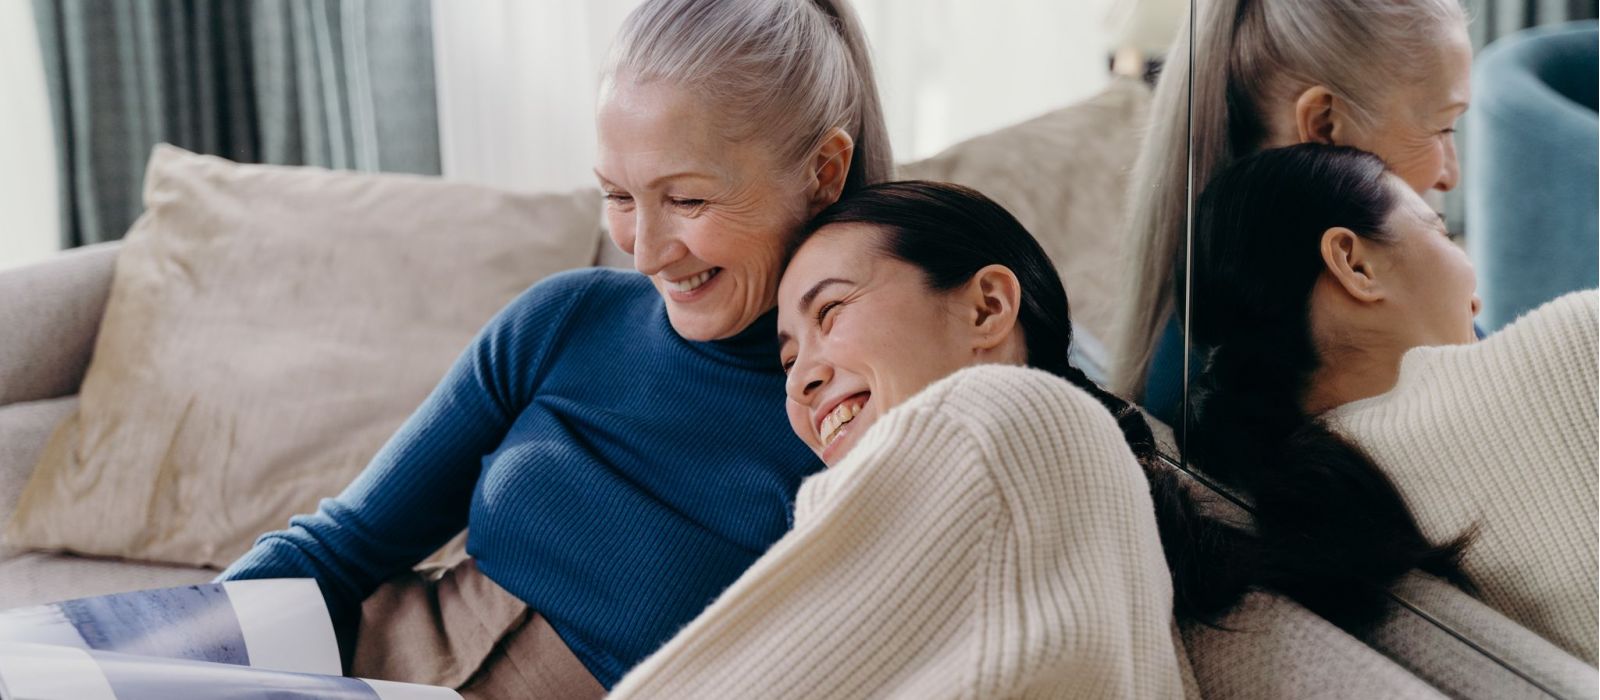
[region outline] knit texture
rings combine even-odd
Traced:
[[[1480,590],[1484,602],[1590,664],[1597,663],[1597,440],[1597,293],[1590,291],[1570,294],[1542,306],[1487,339],[1472,345],[1417,348],[1404,355],[1397,385],[1387,394],[1345,405],[1325,415],[1328,425],[1360,446],[1395,482],[1426,536],[1437,542],[1450,540],[1476,524],[1480,532],[1463,557],[1463,569]]]
[[[341,495],[322,502],[317,513],[292,518],[288,529],[263,535],[221,578],[314,577],[319,583],[343,638],[348,639],[363,600],[383,581],[406,570],[467,527],[467,550],[483,573],[546,617],[589,670],[607,687],[695,616],[787,531],[793,499],[802,479],[822,465],[788,429],[773,313],[731,340],[706,343],[688,342],[672,331],[662,300],[642,274],[589,268],[553,276],[524,293],[488,324],[426,400]]]
[[[886,413],[839,466],[806,480],[797,499],[794,528],[685,630],[626,677],[613,695],[620,698],[837,698],[1182,697],[1178,641],[1172,627],[1172,593],[1146,480],[1110,414],[1089,395],[1053,375],[1027,368],[989,365],[961,370]]]

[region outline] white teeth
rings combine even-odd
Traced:
[[[664,280],[668,286],[678,292],[685,293],[692,291],[705,283],[716,271],[716,267],[681,281],[676,281]]]
[[[847,402],[837,407],[823,420],[821,428],[823,446],[830,444],[837,436],[838,431],[845,425],[852,421],[861,411],[861,405],[853,402]]]

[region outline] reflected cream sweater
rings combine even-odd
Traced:
[[[1180,647],[1171,630],[1172,594],[1145,478],[1110,414],[1089,395],[1059,378],[1028,368],[989,365],[970,368],[939,381],[883,417],[840,465],[806,480],[796,502],[795,527],[682,632],[622,680],[613,698],[833,698],[1180,697]]]
[[[1485,340],[1473,345],[1419,348],[1405,354],[1397,386],[1386,394],[1339,407],[1324,417],[1330,427],[1359,444],[1394,481],[1417,518],[1424,534],[1434,541],[1447,541],[1477,523],[1480,534],[1464,554],[1464,568],[1486,603],[1592,665],[1597,662],[1597,374],[1597,293],[1589,291],[1566,295],[1531,312]]]

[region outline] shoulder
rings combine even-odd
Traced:
[[[590,267],[568,270],[546,277],[523,292],[511,303],[512,307],[569,307],[592,300],[609,303],[624,302],[653,297],[653,291],[647,278],[635,272],[603,267]]]
[[[1591,290],[1564,295],[1525,314],[1489,337],[1469,345],[1417,348],[1408,353],[1402,362],[1399,388],[1415,393],[1434,393],[1441,387],[1493,386],[1499,390],[1529,390],[1551,382],[1571,387],[1596,373],[1597,330],[1600,324],[1597,292]]]
[[[1500,430],[1507,416],[1531,410],[1581,415],[1594,405],[1597,376],[1600,371],[1600,297],[1592,290],[1568,294],[1525,314],[1488,338],[1468,345],[1415,348],[1403,357],[1398,384],[1386,394],[1344,405],[1327,414],[1328,423],[1355,438],[1398,429],[1397,417],[1413,421],[1429,414],[1439,414],[1429,419],[1454,423],[1472,420],[1485,421]]]
[[[1500,338],[1516,338],[1524,336],[1536,336],[1542,338],[1568,340],[1575,344],[1587,342],[1592,343],[1600,326],[1600,293],[1595,290],[1585,290],[1564,295],[1525,314],[1483,342],[1490,343]]]
[[[1070,481],[1099,480],[1113,473],[1116,480],[1138,472],[1137,462],[1111,412],[1091,395],[1064,379],[1041,370],[1019,366],[983,365],[961,370],[936,383],[908,403],[937,414],[955,428],[977,453],[982,454],[993,476],[1003,481],[1030,479],[1039,469],[1057,470],[1062,464],[1083,467],[1069,470]],[[1091,465],[1118,465],[1108,469],[1095,468]]]
[[[489,324],[489,331],[532,325],[547,331],[552,329],[555,323],[581,309],[585,314],[596,313],[607,315],[623,308],[649,304],[657,298],[647,278],[634,272],[608,268],[590,267],[563,271],[546,277],[522,292],[503,308]]]
[[[1121,433],[1109,411],[1090,394],[1062,378],[1038,369],[1012,365],[979,365],[961,370],[929,386],[908,404],[921,404],[985,433],[996,431],[1055,431],[1108,433],[1120,439]]]

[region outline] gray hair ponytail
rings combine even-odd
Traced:
[[[1134,169],[1124,244],[1128,266],[1113,344],[1117,363],[1112,372],[1113,389],[1127,397],[1142,398],[1148,366],[1164,324],[1182,302],[1183,243],[1187,212],[1195,193],[1189,193],[1187,154],[1192,146],[1194,188],[1197,192],[1231,162],[1260,149],[1267,134],[1264,111],[1277,101],[1291,99],[1311,86],[1324,85],[1347,104],[1355,121],[1371,124],[1374,107],[1401,81],[1420,79],[1441,34],[1464,26],[1465,14],[1457,0],[1197,0],[1192,104],[1189,86],[1191,62],[1188,21],[1173,46],[1154,96],[1147,135]]]
[[[647,0],[626,17],[605,72],[608,80],[671,81],[694,90],[726,117],[730,135],[737,140],[757,136],[773,141],[786,161],[800,165],[835,127],[851,135],[855,145],[844,193],[890,178],[893,161],[873,71],[862,27],[846,0]]]

